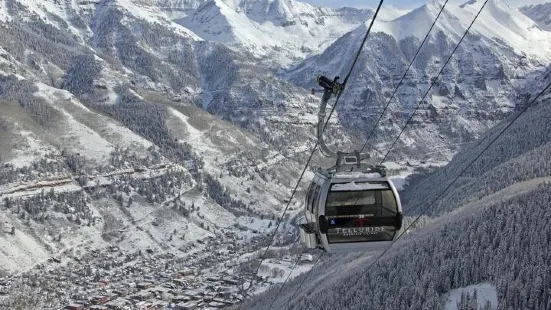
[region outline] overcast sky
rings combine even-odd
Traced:
[[[380,0],[298,0],[300,1],[309,3],[320,6],[331,7],[341,7],[345,6],[360,7],[366,7],[375,8],[378,4]],[[417,7],[430,1],[424,0],[387,0],[384,2],[384,6],[392,6],[398,8],[404,8],[409,9]],[[502,0],[506,3],[516,6],[521,6],[525,5],[542,3],[551,2],[550,0]],[[467,0],[451,0],[456,2],[461,3],[467,2]]]

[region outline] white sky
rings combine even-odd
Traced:
[[[368,8],[376,8],[380,0],[300,0],[298,1],[310,3],[315,5],[327,7],[342,7],[347,6],[351,7]],[[430,1],[426,0],[385,0],[383,6],[393,6],[391,7],[410,9],[418,7]],[[544,3],[551,2],[550,0],[501,0],[504,2],[511,5],[516,6],[522,6],[526,5]],[[469,0],[451,0],[452,2],[463,3]]]

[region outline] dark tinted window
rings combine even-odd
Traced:
[[[306,206],[309,211],[312,212],[312,202],[314,194],[314,189],[316,185],[314,182],[312,182],[309,187],[307,192],[306,201]]]
[[[329,192],[326,204],[326,216],[332,216],[336,217],[356,215],[363,215],[368,217],[381,216],[394,216],[397,212],[397,203],[392,191],[389,188],[384,190],[349,191]]]
[[[329,243],[363,242],[388,241],[392,241],[396,233],[395,225],[396,221],[397,205],[394,195],[388,184],[382,183],[375,184],[371,183],[335,184],[331,187],[326,204],[326,209],[325,214],[328,220],[329,226],[327,234]],[[367,189],[372,187],[376,189]]]
[[[316,212],[315,211],[317,208],[319,202],[320,194],[321,187],[318,185],[316,185],[314,191],[313,196],[313,200],[311,206],[312,212]]]

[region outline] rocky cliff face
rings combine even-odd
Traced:
[[[521,12],[535,21],[540,28],[544,30],[551,31],[551,16],[550,18],[551,10],[551,3],[545,3],[543,4],[526,6],[519,8],[520,12]]]

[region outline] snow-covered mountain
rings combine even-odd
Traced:
[[[533,21],[515,9],[498,0],[489,1],[471,30],[432,89],[399,145],[400,150],[415,149],[418,153],[426,145],[457,143],[476,136],[514,109],[517,98],[522,96],[524,82],[534,70],[551,63],[551,34],[536,27]],[[374,33],[367,42],[349,82],[338,109],[341,121],[348,129],[365,133],[369,132],[407,67],[420,43],[442,6],[441,2],[432,2],[391,21],[377,21],[374,26]],[[422,49],[376,132],[375,149],[383,153],[388,145],[389,137],[395,137],[424,94],[484,1],[471,1],[460,6],[448,4],[432,32],[429,40]],[[353,56],[366,30],[367,24],[345,35],[320,54],[307,59],[289,70],[285,76],[298,85],[309,88],[314,86],[314,76],[319,73],[331,76],[344,76],[350,67]]]
[[[540,28],[544,30],[551,31],[551,3],[546,3],[542,4],[525,6],[518,9],[527,16],[534,20]]]
[[[317,7],[293,0],[244,0],[240,1],[220,0],[208,0],[193,13],[177,22],[187,27],[206,40],[221,42],[231,47],[243,47],[252,52],[255,56],[264,58],[279,65],[288,66],[310,55],[320,52],[342,35],[364,22],[373,15],[372,11],[349,8],[331,9]]]

